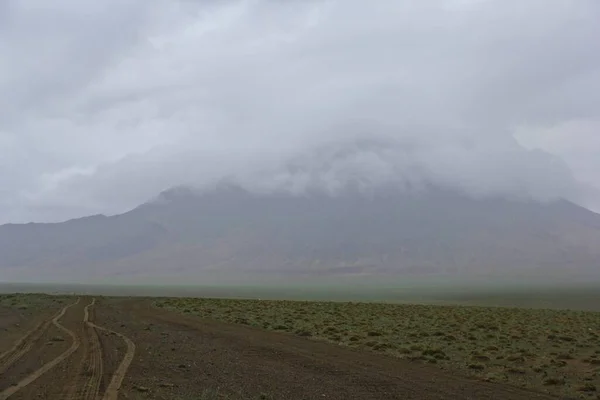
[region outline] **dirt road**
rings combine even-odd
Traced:
[[[96,299],[86,298],[77,300],[64,308],[50,320],[42,322],[16,342],[12,348],[0,356],[0,400],[41,398],[46,399],[111,400],[117,398],[120,384],[132,359],[134,349],[128,348],[122,357],[125,366],[113,371],[109,368],[106,372],[104,366],[115,363],[105,362],[104,358],[114,358],[119,356],[119,345],[114,345],[108,348],[103,347],[97,330],[107,330],[91,322]],[[69,343],[68,347],[64,346],[65,341]],[[111,384],[102,384],[109,380]],[[129,338],[121,336],[124,340]]]
[[[476,381],[440,370],[432,366],[413,363],[385,356],[357,351],[286,334],[264,331],[248,327],[203,320],[154,308],[150,299],[95,299],[85,297],[68,305],[57,314],[25,334],[11,349],[0,356],[0,399],[85,399],[89,400],[150,399],[180,400],[189,399],[282,399],[286,400],[327,399],[351,400],[400,399],[495,399],[510,400],[551,399],[555,397],[503,385]]]

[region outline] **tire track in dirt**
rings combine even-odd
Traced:
[[[14,363],[18,361],[30,351],[38,340],[41,338],[48,329],[51,324],[53,319],[57,318],[58,315],[64,315],[65,307],[63,309],[57,312],[53,317],[46,321],[42,321],[33,328],[27,332],[14,344],[12,348],[0,354],[0,374],[4,374]]]
[[[106,389],[102,400],[117,400],[120,388],[135,354],[136,345],[130,338],[122,334],[104,327],[99,326],[89,321],[86,322],[93,328],[104,331],[119,337],[126,343],[127,347],[126,353],[118,368],[113,375],[109,384]]]
[[[86,330],[89,334],[90,340],[90,356],[87,373],[90,377],[86,385],[81,399],[90,400],[96,400],[97,396],[98,396],[103,375],[103,358],[102,349],[98,335],[97,330],[91,325],[89,321],[86,321]]]
[[[0,392],[0,400],[4,400],[8,398],[33,382],[60,363],[66,359],[77,350],[80,344],[80,340],[75,333],[61,325],[58,321],[63,317],[68,309],[76,305],[81,301],[79,297],[77,301],[64,307],[51,321],[56,327],[67,334],[72,338],[73,342],[70,348],[64,352],[59,356],[28,376],[11,387]],[[29,347],[30,349],[35,342],[34,340]],[[19,344],[18,342],[16,348]]]
[[[40,323],[18,340],[12,348],[0,355],[0,374],[4,374],[11,366],[29,352],[33,346],[41,337],[46,331],[51,323],[51,319]]]
[[[103,373],[103,356],[99,338],[96,330],[91,324],[89,320],[90,316],[90,307],[95,306],[95,297],[84,309],[83,324],[84,322],[84,333],[85,351],[73,380],[68,386],[64,397],[68,399],[87,400],[95,400],[98,396]]]

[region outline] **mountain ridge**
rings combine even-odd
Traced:
[[[162,192],[156,198],[122,214],[111,216],[96,215],[52,224],[13,224],[0,226],[0,273],[14,280],[32,273],[45,278],[64,276],[84,280],[90,277],[141,276],[159,274],[199,277],[255,275],[267,278],[271,275],[293,276],[380,275],[464,275],[475,274],[498,276],[514,273],[596,276],[600,259],[600,215],[564,200],[543,203],[492,198],[476,199],[449,190],[433,190],[405,193],[392,188],[366,193],[354,190],[343,191],[336,194],[310,193],[299,195],[284,192],[254,193],[227,182],[204,192],[182,186]]]

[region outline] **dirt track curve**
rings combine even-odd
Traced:
[[[84,325],[82,329],[83,335],[81,342],[83,343],[84,350],[71,383],[67,385],[66,391],[67,393],[65,397],[69,399],[95,400],[99,393],[103,370],[102,355],[102,351],[96,330],[89,323],[90,308],[96,303],[94,298],[84,309],[83,319]]]
[[[127,337],[115,331],[102,327],[90,322],[86,318],[86,322],[91,329],[96,329],[104,331],[119,337],[126,343],[127,347],[126,353],[121,363],[116,371],[113,375],[108,387],[106,388],[103,400],[116,400],[118,397],[119,390],[126,375],[128,369],[135,355],[135,343]]]
[[[0,374],[2,374],[16,362],[24,356],[33,346],[38,339],[46,332],[52,321],[53,320],[41,322],[28,332],[16,342],[12,348],[0,355]],[[61,312],[65,310],[64,308]]]
[[[14,396],[28,398],[37,393],[46,393],[46,398],[56,398],[86,400],[94,400],[99,399],[116,400],[121,383],[134,356],[135,346],[129,339],[120,334],[96,325],[90,321],[91,309],[96,303],[95,298],[82,309],[75,310],[67,322],[59,322],[70,310],[79,304],[81,299],[65,307],[52,320],[43,322],[27,333],[8,351],[0,355],[0,369],[3,373],[0,377],[0,400],[4,400]],[[3,380],[5,371],[11,372],[12,366],[18,372],[18,364],[24,363],[24,370],[30,369],[29,365],[35,365],[35,354],[42,360],[49,342],[42,340],[51,323],[62,332],[71,338],[71,344],[69,348],[34,371],[14,383]],[[121,337],[126,343],[128,348],[120,367],[112,376],[111,383],[104,392],[104,396],[100,397],[104,369],[103,351],[97,330],[103,330]],[[52,388],[63,388],[57,393],[52,392]],[[20,393],[26,388],[30,389],[29,393]],[[62,371],[58,366],[63,365]],[[3,388],[9,383],[9,387]],[[77,313],[80,317],[76,318]]]
[[[0,392],[0,400],[6,399],[30,384],[64,360],[76,351],[79,346],[79,341],[76,335],[70,330],[61,325],[58,321],[63,317],[68,309],[76,305],[81,301],[79,297],[76,302],[64,307],[59,314],[54,317],[51,322],[58,328],[67,334],[72,337],[73,343],[69,349],[25,378],[8,388]],[[31,349],[39,337],[28,346],[26,346],[27,351]],[[24,356],[26,352],[20,355],[13,363]],[[24,337],[23,342],[29,342],[31,341]]]

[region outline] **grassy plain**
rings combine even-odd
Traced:
[[[481,306],[336,302],[171,298],[157,300],[157,306],[174,309],[184,313],[298,335],[420,362],[435,364],[442,368],[468,374],[484,380],[502,382],[546,392],[578,398],[600,399],[600,312]],[[482,297],[472,296],[469,301],[486,302]],[[532,302],[523,297],[520,302]]]

